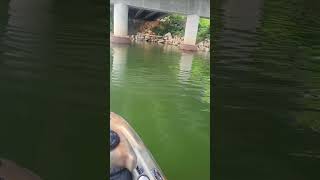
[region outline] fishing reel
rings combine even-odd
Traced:
[[[120,138],[118,134],[112,130],[110,130],[110,151],[111,151],[117,147],[120,142]]]

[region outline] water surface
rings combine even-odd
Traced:
[[[320,16],[319,1],[311,0],[304,1],[300,0],[289,1],[283,0],[258,0],[245,3],[240,0],[227,0],[216,4],[216,16],[214,41],[215,45],[213,79],[215,85],[214,89],[213,116],[218,120],[214,122],[214,165],[213,173],[216,180],[237,179],[254,179],[267,180],[302,179],[306,180],[319,178],[320,156],[320,44]]]
[[[106,101],[107,93],[106,52],[107,46],[105,32],[105,1],[91,1],[24,0],[0,0],[0,157],[12,160],[36,173],[44,179],[51,180],[94,179],[104,179],[107,163],[107,136],[105,132],[107,125]]]
[[[111,110],[126,118],[141,137],[146,145],[150,150],[167,177],[169,179],[183,179],[187,180],[202,179],[209,179],[210,171],[210,107],[209,109],[210,80],[209,76],[210,70],[209,54],[193,54],[181,52],[178,48],[171,46],[161,46],[149,44],[133,44],[129,46],[121,45],[112,45],[111,62],[111,100],[110,102]]]

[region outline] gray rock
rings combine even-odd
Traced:
[[[165,37],[170,40],[172,39],[172,34],[169,32],[165,34],[164,37]]]

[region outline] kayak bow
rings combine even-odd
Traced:
[[[116,167],[120,165],[125,166],[132,174],[134,180],[166,180],[166,179],[158,165],[149,151],[133,128],[129,125],[125,119],[111,111],[110,116],[110,125],[111,131],[115,132],[119,136],[120,142],[118,142],[119,145],[110,151],[110,157],[111,161],[110,163],[110,167]],[[119,159],[119,155],[123,155],[121,156],[126,158],[124,159]],[[117,143],[117,140],[113,141]]]

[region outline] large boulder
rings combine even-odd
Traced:
[[[169,40],[173,39],[172,38],[172,34],[169,32],[165,34],[164,37]]]
[[[143,40],[144,39],[144,35],[143,34],[138,32],[136,36],[136,39],[139,40]]]
[[[158,43],[162,43],[166,42],[162,39],[158,40]]]

